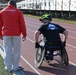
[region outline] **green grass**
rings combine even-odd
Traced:
[[[58,22],[60,22],[70,24],[74,24],[75,26],[76,22],[76,21],[72,20],[68,20],[56,18],[53,18],[53,21]],[[36,18],[40,18],[40,16],[38,16],[27,14],[23,14],[26,16]]]
[[[3,68],[5,67],[3,58],[2,58],[0,54],[0,75],[12,75],[14,74],[10,73],[6,70]]]
[[[68,20],[56,18],[53,18],[53,21],[66,23],[69,24],[76,24],[76,21],[72,20]]]

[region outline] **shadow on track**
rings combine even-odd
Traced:
[[[57,63],[53,64],[49,64],[49,67],[45,66],[41,66],[39,69],[53,74],[58,75],[75,75],[76,73],[76,66],[70,64],[66,67],[63,67],[59,64],[55,64]]]
[[[38,75],[38,74],[28,71],[24,71],[25,75]]]

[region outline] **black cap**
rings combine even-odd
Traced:
[[[16,0],[9,0],[8,4],[9,2],[9,4],[14,6],[15,8],[16,6]]]

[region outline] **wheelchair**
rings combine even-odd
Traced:
[[[44,40],[40,40],[39,45],[40,43],[40,47],[39,48],[35,48],[36,51],[35,56],[35,67],[38,68],[40,67],[44,60],[45,61],[47,57],[48,59],[47,58],[48,62],[50,59],[51,61],[54,60],[54,59],[51,60],[50,58],[54,58],[54,56],[59,56],[60,57],[60,61],[62,65],[67,66],[68,66],[69,62],[69,60],[67,52],[65,48],[62,44],[62,43],[59,45],[49,46],[47,43],[46,46],[48,48],[45,48],[45,41]],[[54,52],[54,51],[57,51],[55,55]],[[50,52],[52,52],[52,55],[50,55]],[[47,55],[46,53],[47,51]]]

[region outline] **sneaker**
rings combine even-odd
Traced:
[[[16,69],[12,71],[17,71],[22,70],[24,69],[20,66]]]
[[[6,70],[11,73],[12,73],[12,71],[9,67],[8,69],[5,65],[5,70]]]
[[[17,75],[19,74],[15,71],[13,71],[12,73],[13,75]]]

